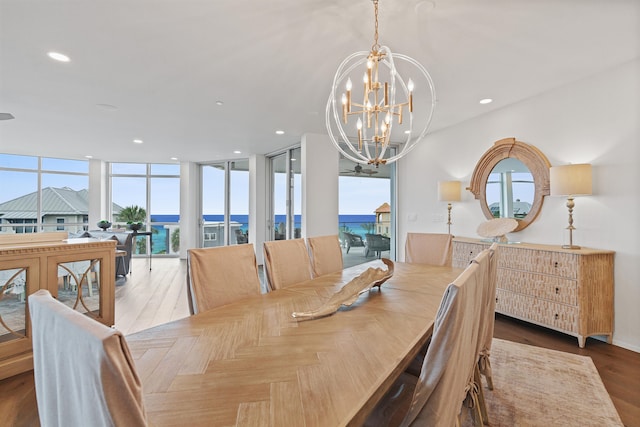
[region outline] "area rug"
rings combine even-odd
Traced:
[[[619,416],[590,357],[576,355],[498,339],[493,339],[491,361],[493,371],[494,391],[488,390],[483,378],[483,389],[487,403],[490,426],[496,427],[571,426],[581,427],[588,426],[623,426]],[[469,425],[470,417],[467,418],[465,425]]]

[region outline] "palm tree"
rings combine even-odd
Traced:
[[[373,234],[375,231],[375,223],[363,223],[362,225],[361,223],[361,228],[365,230],[367,234]]]
[[[146,210],[140,206],[134,205],[124,207],[117,216],[118,222],[123,222],[129,224],[139,223],[141,224],[146,221]],[[142,253],[146,253],[146,240],[144,239],[136,238],[134,243],[137,249],[136,253],[140,254]]]
[[[146,221],[146,210],[138,205],[126,206],[128,207],[123,208],[117,216],[118,222],[133,223],[142,223]]]

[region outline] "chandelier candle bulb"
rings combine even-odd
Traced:
[[[388,82],[385,82],[384,85],[384,105],[385,107],[389,107],[389,89]]]
[[[343,120],[345,124],[347,124],[348,102],[348,97],[344,94],[342,95],[343,113]]]

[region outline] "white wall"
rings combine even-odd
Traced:
[[[467,187],[476,162],[495,141],[507,137],[512,137],[535,146],[541,150],[553,165],[584,162],[593,164],[593,196],[576,198],[574,243],[579,245],[616,251],[615,262],[615,307],[614,344],[640,352],[640,226],[639,222],[640,200],[640,58],[603,73],[551,91],[430,135],[407,158],[400,161],[399,174],[399,202],[398,209],[400,260],[404,259],[404,237],[408,231],[429,232],[446,232],[446,215],[446,203],[437,201],[437,181],[455,179],[463,180],[463,188]],[[545,197],[543,208],[537,219],[527,229],[509,236],[511,240],[558,245],[562,245],[568,217],[565,198]],[[463,191],[462,201],[453,204],[452,234],[477,238],[476,227],[485,220],[478,202],[469,191]]]
[[[264,262],[263,247],[264,240],[268,240],[267,217],[268,204],[267,201],[267,194],[269,194],[267,174],[267,158],[263,155],[250,155],[249,161],[249,242],[253,244],[256,255],[257,262],[260,266]]]
[[[198,247],[198,235],[199,229],[198,224],[200,207],[199,205],[200,191],[199,168],[196,163],[186,162],[180,162],[180,259],[186,259],[188,249]]]
[[[114,220],[110,213],[109,205],[110,199],[108,189],[109,177],[107,171],[106,162],[96,159],[89,160],[89,174],[88,201],[89,209],[88,226],[90,230],[97,228],[97,222],[103,219]]]
[[[302,177],[301,181],[302,187],[302,237],[309,237],[338,234],[339,154],[327,135],[304,134],[301,141],[301,150],[302,162],[301,167]]]

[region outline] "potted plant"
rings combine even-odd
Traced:
[[[110,221],[103,219],[102,218],[97,224],[98,227],[104,231],[105,231],[112,226],[112,223]]]
[[[146,219],[146,210],[142,207],[135,205],[124,207],[118,214],[118,221],[125,222],[130,230],[137,231],[143,228],[143,223]]]
[[[143,227],[143,223],[141,222],[134,222],[128,221],[127,224],[128,228],[133,231],[137,231],[141,229]]]

